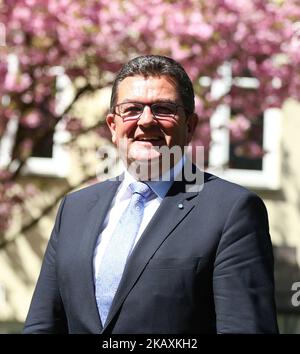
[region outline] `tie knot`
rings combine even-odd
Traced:
[[[145,183],[141,182],[134,182],[129,185],[129,186],[133,194],[137,193],[138,194],[139,194],[145,198],[148,198],[152,192],[151,188]]]

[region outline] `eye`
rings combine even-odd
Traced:
[[[123,115],[127,117],[137,116],[140,115],[142,111],[142,107],[140,105],[130,104],[125,104],[120,106],[120,112],[123,117]]]
[[[171,104],[163,103],[161,104],[156,104],[152,106],[153,112],[155,115],[162,116],[171,116],[175,115],[176,110],[176,106]]]

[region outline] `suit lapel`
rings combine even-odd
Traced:
[[[196,192],[186,192],[186,182],[174,182],[171,188],[143,233],[140,239],[134,249],[127,263],[117,292],[115,296],[105,325],[102,332],[103,333],[117,312],[132,288],[147,265],[150,259],[163,242],[177,226],[190,212],[193,208],[196,202],[194,197],[199,194]]]
[[[102,329],[101,321],[99,316],[95,297],[93,259],[95,246],[108,210],[112,200],[120,183],[116,181],[108,181],[99,185],[99,189],[97,194],[95,194],[95,199],[91,201],[87,211],[87,220],[83,221],[87,226],[81,241],[80,253],[82,252],[83,259],[90,261],[88,262],[84,262],[83,267],[83,272],[84,276],[82,282],[78,282],[78,286],[82,287],[82,291],[87,295],[85,304],[81,304],[83,308],[81,312],[84,317],[85,324],[92,333],[99,333]]]

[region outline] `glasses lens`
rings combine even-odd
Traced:
[[[153,104],[152,106],[152,110],[153,114],[157,117],[174,117],[176,114],[176,104],[169,103],[165,102],[167,103],[161,103]]]
[[[139,119],[143,112],[145,105],[141,103],[127,102],[128,103],[123,103],[116,106],[116,113],[124,119]],[[157,103],[150,105],[152,113],[156,118],[174,118],[177,112],[177,106],[175,103],[167,102],[160,102],[162,103]]]
[[[122,103],[124,104],[119,104],[116,108],[117,112],[121,117],[125,119],[128,118],[128,119],[133,118],[137,118],[142,114],[143,110],[143,105],[136,103]]]

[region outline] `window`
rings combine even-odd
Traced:
[[[69,133],[65,131],[63,123],[58,123],[56,127],[54,134],[50,134],[44,139],[42,144],[36,148],[31,157],[27,160],[25,165],[22,170],[22,174],[33,174],[42,176],[63,177],[67,176],[69,169],[69,156],[63,144],[69,140]],[[8,165],[11,159],[14,141],[17,137],[18,119],[11,119],[8,124],[6,131],[1,140],[0,145],[0,167],[4,167]]]
[[[65,125],[63,120],[56,125],[54,132],[50,132],[34,149],[32,156],[27,160],[25,165],[22,170],[22,174],[31,174],[43,176],[62,177],[66,177],[70,166],[69,155],[64,145],[69,140],[70,135],[65,129]],[[18,118],[12,118],[8,123],[5,134],[3,136],[0,141],[0,167],[4,167],[8,165],[13,155],[13,148],[15,139],[21,138],[22,134],[26,134],[25,129],[18,130]],[[58,114],[62,113],[67,105],[72,101],[73,95],[72,86],[68,77],[63,72],[63,68],[57,67],[52,69],[57,77],[56,84],[57,88],[56,105],[56,110]],[[18,62],[16,56],[11,55],[9,59],[9,70],[17,70]]]
[[[253,159],[236,155],[234,151],[235,143],[231,140],[229,128],[220,128],[228,125],[231,116],[235,114],[230,107],[224,104],[219,106],[216,110],[211,119],[212,141],[211,147],[209,153],[209,158],[208,171],[226,179],[253,189],[276,190],[280,188],[280,146],[281,124],[281,112],[278,108],[267,109],[257,121],[258,123],[250,129],[256,130],[256,136],[265,153],[262,157]],[[231,69],[230,64],[226,63],[220,69],[221,79],[216,80],[211,83],[211,92],[214,98],[219,98],[228,92],[232,83]],[[255,89],[259,84],[258,79],[247,77],[234,78],[234,84],[242,90]],[[209,83],[208,78],[203,78],[203,83]]]
[[[56,127],[54,134],[49,133],[47,137],[43,140],[43,144],[37,147],[33,153],[32,157],[27,160],[26,164],[23,169],[23,174],[32,174],[44,176],[61,177],[66,177],[69,171],[70,163],[68,154],[63,144],[68,141],[69,137],[69,133],[64,129],[64,124],[59,123]]]

